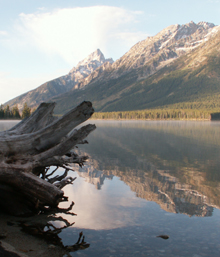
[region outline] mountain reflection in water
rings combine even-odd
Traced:
[[[129,175],[125,175],[121,174],[119,170],[110,170],[102,172],[95,169],[91,166],[87,166],[78,171],[79,176],[85,178],[85,181],[89,183],[94,184],[99,191],[104,183],[104,179],[111,179],[115,176],[120,177],[130,188],[134,193],[135,191],[137,197],[140,197],[149,201],[153,201],[159,204],[161,208],[168,212],[177,213],[182,213],[191,216],[195,215],[204,217],[207,216],[211,216],[213,211],[213,207],[220,208],[217,206],[213,206],[210,199],[206,196],[197,191],[192,189],[193,187],[189,185],[185,184],[181,184],[178,179],[174,177],[169,175],[168,171],[152,170],[147,170],[148,174],[144,173],[143,171],[129,170]]]
[[[96,121],[92,120],[88,123],[95,123],[97,128],[88,138],[89,145],[79,145],[78,152],[89,155],[89,160],[83,168],[74,165],[75,172],[69,174],[77,177],[73,184],[64,188],[65,195],[69,197],[69,203],[61,203],[61,208],[68,207],[72,200],[75,204],[72,210],[77,216],[59,214],[74,226],[65,229],[59,234],[64,245],[70,245],[82,230],[90,246],[87,250],[76,252],[71,256],[79,255],[92,257],[124,256],[129,257],[138,256],[195,257],[219,257],[220,247],[219,241],[220,235],[220,174],[219,170],[220,164],[220,123],[216,122],[158,121]],[[156,236],[168,235],[170,239],[164,240]],[[62,222],[54,225],[64,226]]]
[[[86,181],[95,185],[97,189],[100,189],[106,178],[110,179],[114,176],[118,177],[127,184],[136,195],[149,201],[153,201],[159,204],[161,208],[169,212],[200,216],[211,216],[213,212],[213,207],[219,208],[219,199],[220,191],[219,187],[220,177],[219,172],[220,140],[219,136],[220,128],[219,123],[201,122],[111,122],[97,122],[97,130],[89,138],[90,145],[84,147],[84,154],[88,154],[91,160],[89,164],[78,170],[79,176],[86,178]]]
[[[169,257],[180,256],[219,256],[220,248],[219,240],[220,234],[220,197],[220,175],[219,171],[220,161],[220,123],[216,122],[156,121],[89,121],[98,127],[88,138],[89,145],[80,145],[78,151],[82,154],[88,154],[90,158],[86,165],[82,168],[76,168],[78,177],[73,187],[68,187],[66,193],[75,202],[74,211],[78,215],[74,218],[75,224],[69,235],[75,235],[81,230],[85,232],[91,247],[83,252],[84,256],[149,256],[165,256]],[[68,232],[61,235],[65,243],[68,244]],[[170,239],[166,240],[157,238],[158,235],[168,235]]]

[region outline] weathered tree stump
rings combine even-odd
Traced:
[[[52,116],[55,103],[42,103],[34,113],[30,117],[23,120],[10,130],[6,131],[0,132],[0,208],[14,215],[22,215],[57,207],[60,202],[67,200],[62,190],[64,186],[73,182],[74,178],[67,176],[69,169],[68,165],[72,163],[78,163],[81,167],[88,157],[86,156],[79,156],[72,150],[77,144],[88,143],[84,139],[89,133],[95,129],[95,125],[86,125],[78,129],[73,129],[91,117],[94,111],[91,102],[84,102],[58,119]],[[50,178],[52,174],[48,174],[50,166],[62,167],[66,169],[63,175]]]

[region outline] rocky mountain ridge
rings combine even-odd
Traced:
[[[190,23],[182,25],[177,24],[169,26],[154,36],[146,38],[145,40],[141,41],[136,44],[124,55],[119,59],[114,62],[111,66],[111,72],[108,74],[103,74],[103,76],[98,77],[99,80],[114,79],[120,77],[133,70],[137,70],[148,65],[148,68],[139,75],[138,79],[146,78],[159,70],[181,56],[186,54],[202,44],[204,42],[208,40],[216,34],[220,30],[220,26],[216,26],[212,23],[204,22],[200,22],[197,24],[191,21]],[[88,77],[87,80],[81,82],[79,88],[87,85]]]
[[[103,54],[100,50],[101,49],[97,49],[97,50],[84,59],[85,60],[80,61],[76,67],[73,67],[67,75],[62,77],[64,81],[66,81],[69,85],[70,89],[75,88],[73,85],[73,81],[76,85],[78,83],[92,73],[98,68],[102,66],[103,64],[107,63],[111,64],[114,62],[112,58],[105,59],[104,55]]]
[[[205,22],[201,22],[197,24],[191,22],[184,25],[173,25],[163,30],[154,37],[149,37],[133,46],[126,54],[102,71],[101,67],[97,69],[77,85],[77,88],[82,90],[75,90],[52,99],[57,102],[56,112],[61,113],[71,108],[70,99],[74,99],[75,103],[79,103],[84,100],[88,100],[92,101],[96,111],[120,111],[139,110],[153,108],[163,108],[166,106],[174,106],[181,103],[186,109],[188,105],[203,108],[211,108],[218,106],[218,99],[216,99],[219,84],[218,79],[219,73],[218,69],[220,34],[220,26]],[[214,87],[209,87],[211,82]]]

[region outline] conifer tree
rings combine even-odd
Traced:
[[[23,107],[22,114],[22,119],[23,119],[30,116],[31,114],[31,108],[29,107],[28,106],[26,102],[25,103]]]
[[[21,119],[19,118],[21,118],[18,107],[17,105],[12,108],[12,112],[13,118]]]
[[[9,106],[8,104],[4,109],[4,118],[8,119],[12,118],[12,114]]]
[[[4,119],[4,107],[1,103],[0,108],[0,119]]]

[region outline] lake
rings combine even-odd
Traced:
[[[74,166],[75,171],[69,174],[77,177],[73,184],[65,187],[65,195],[69,197],[69,203],[62,203],[59,207],[68,207],[71,201],[76,202],[72,210],[77,216],[62,214],[62,217],[75,224],[63,230],[59,235],[62,239],[64,245],[71,245],[82,230],[86,241],[91,246],[85,250],[71,253],[72,256],[162,256],[195,257],[206,256],[219,257],[220,249],[220,144],[220,122],[202,121],[97,121],[91,120],[90,123],[96,123],[97,129],[88,136],[89,145],[79,145],[78,153],[89,155],[89,160],[83,168]],[[0,130],[7,129],[17,122],[0,121]],[[164,240],[157,235],[168,235],[170,239]],[[62,227],[62,222],[53,223]]]

